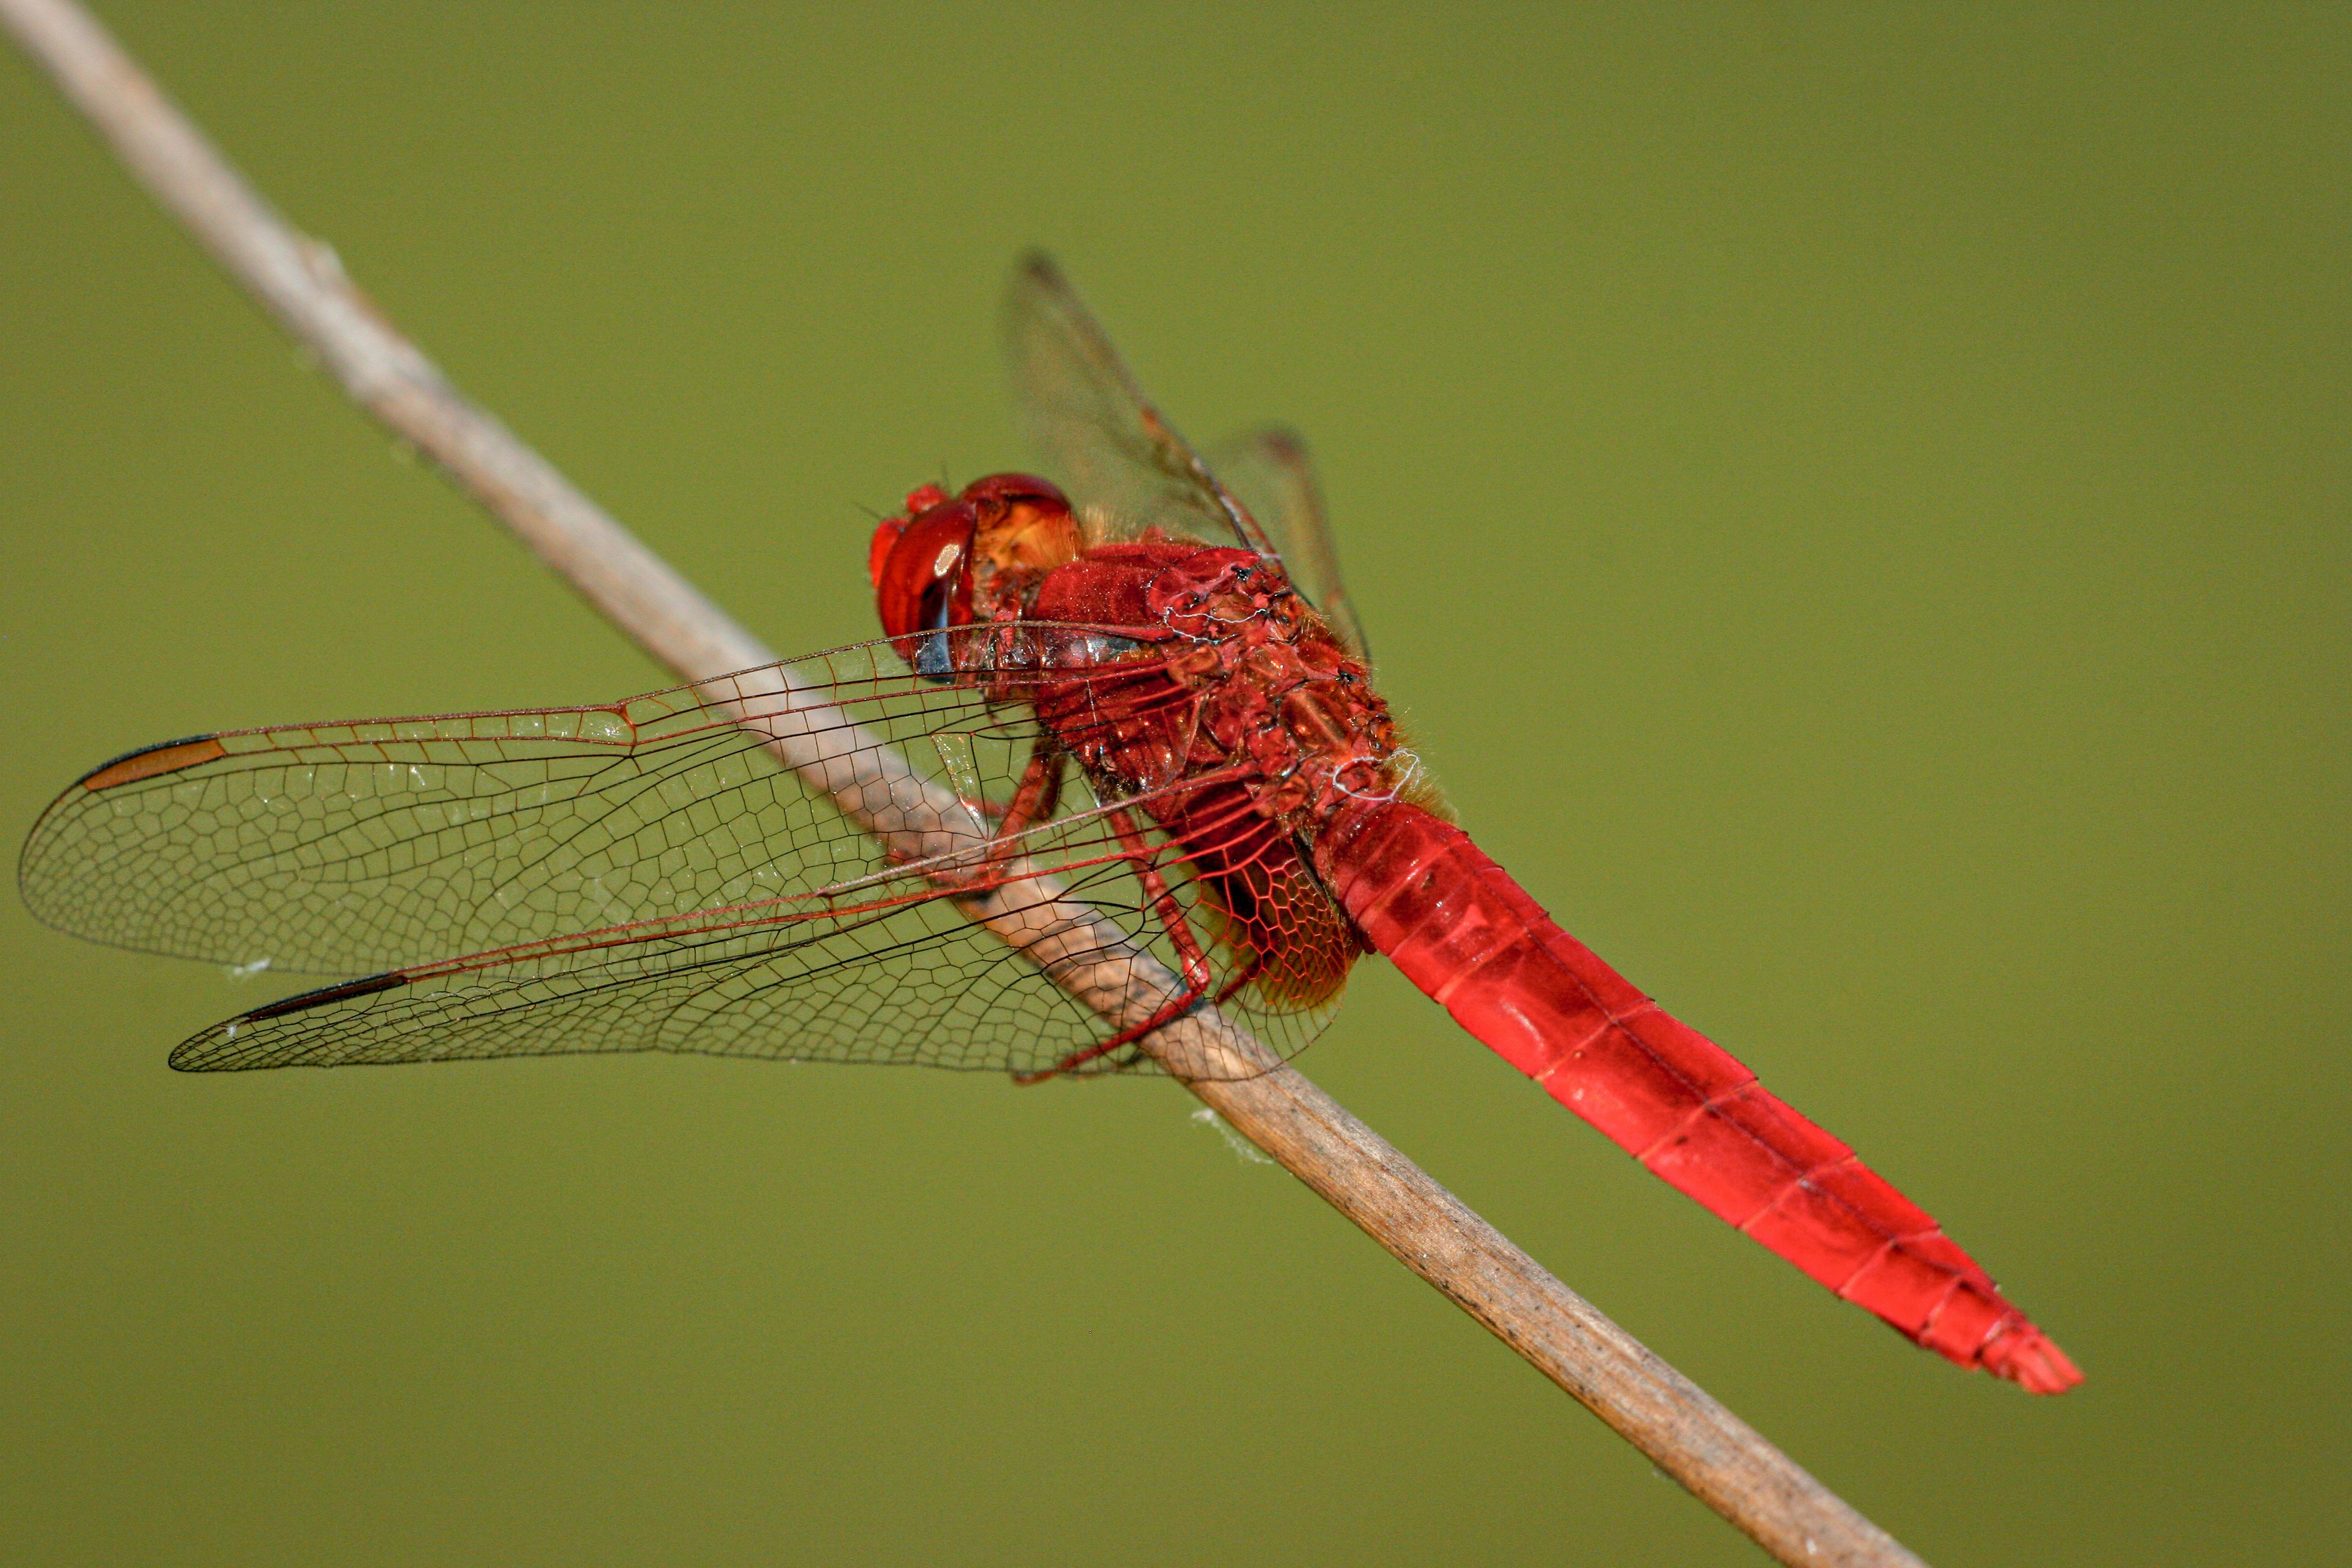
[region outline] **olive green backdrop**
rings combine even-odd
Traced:
[[[2352,24],[2343,7],[1301,8],[117,5],[102,11],[226,150],[469,389],[782,650],[866,637],[867,519],[917,482],[1020,462],[993,357],[994,298],[1019,247],[1055,247],[1177,418],[1202,435],[1279,415],[1316,438],[1384,683],[1475,835],[1582,936],[1929,1206],[2084,1364],[2085,1387],[2043,1402],[1913,1350],[1644,1176],[1374,962],[1306,1068],[1527,1247],[1935,1563],[2058,1564],[2307,1561],[2346,1549],[2347,884],[2347,361]],[[0,1556],[20,1563],[1744,1563],[1752,1549],[1277,1169],[1242,1163],[1165,1082],[1015,1089],[990,1078],[635,1058],[192,1079],[163,1068],[173,1041],[283,986],[78,944],[5,904],[0,925]],[[12,837],[79,771],[137,742],[262,721],[603,699],[661,684],[660,674],[428,471],[401,459],[146,201],[18,57],[0,49],[0,821]]]

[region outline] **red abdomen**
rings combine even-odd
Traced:
[[[1672,1018],[1564,931],[1459,829],[1407,803],[1352,804],[1333,818],[1316,842],[1317,868],[1370,942],[1466,1028],[1678,1190],[1910,1338],[1963,1365],[1979,1365],[2038,1393],[2058,1393],[2081,1380],[2070,1360],[2001,1295],[1990,1277],[1919,1210],[1837,1141],[1763,1089],[1751,1071],[1699,1033]]]

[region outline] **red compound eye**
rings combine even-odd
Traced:
[[[932,508],[903,525],[874,572],[878,613],[886,634],[896,639],[972,622],[971,556],[977,520],[970,504],[956,502]],[[920,668],[945,651],[929,638],[914,660]],[[881,556],[882,536],[877,531],[875,552]]]

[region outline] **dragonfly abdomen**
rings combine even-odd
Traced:
[[[1325,881],[1373,945],[1472,1033],[1679,1191],[1916,1342],[1964,1365],[1979,1366],[2041,1394],[2063,1391],[2081,1374],[1937,1225],[1837,1141],[1759,1086],[1754,1074],[1707,1038],[1669,1016],[1563,930],[1460,829],[1404,801],[1356,805],[1338,815],[1315,847]]]

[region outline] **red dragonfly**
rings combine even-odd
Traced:
[[[247,1011],[180,1044],[171,1064],[204,1071],[644,1049],[1008,1070],[1023,1081],[1150,1070],[1233,1072],[1232,1057],[1188,1058],[1185,1025],[1212,1005],[1286,1056],[1322,1028],[1355,958],[1377,950],[1469,1030],[1673,1186],[1923,1346],[2046,1394],[2077,1384],[2080,1373],[1927,1214],[1569,935],[1451,820],[1376,693],[1302,446],[1265,431],[1219,451],[1220,479],[1150,405],[1053,263],[1035,257],[1016,272],[1007,332],[1022,405],[1063,486],[1018,473],[917,491],[875,533],[868,563],[886,638],[608,705],[296,725],[203,735],[131,752],[84,775],[43,814],[22,853],[20,886],[34,913],[64,931],[135,950],[348,979]]]

